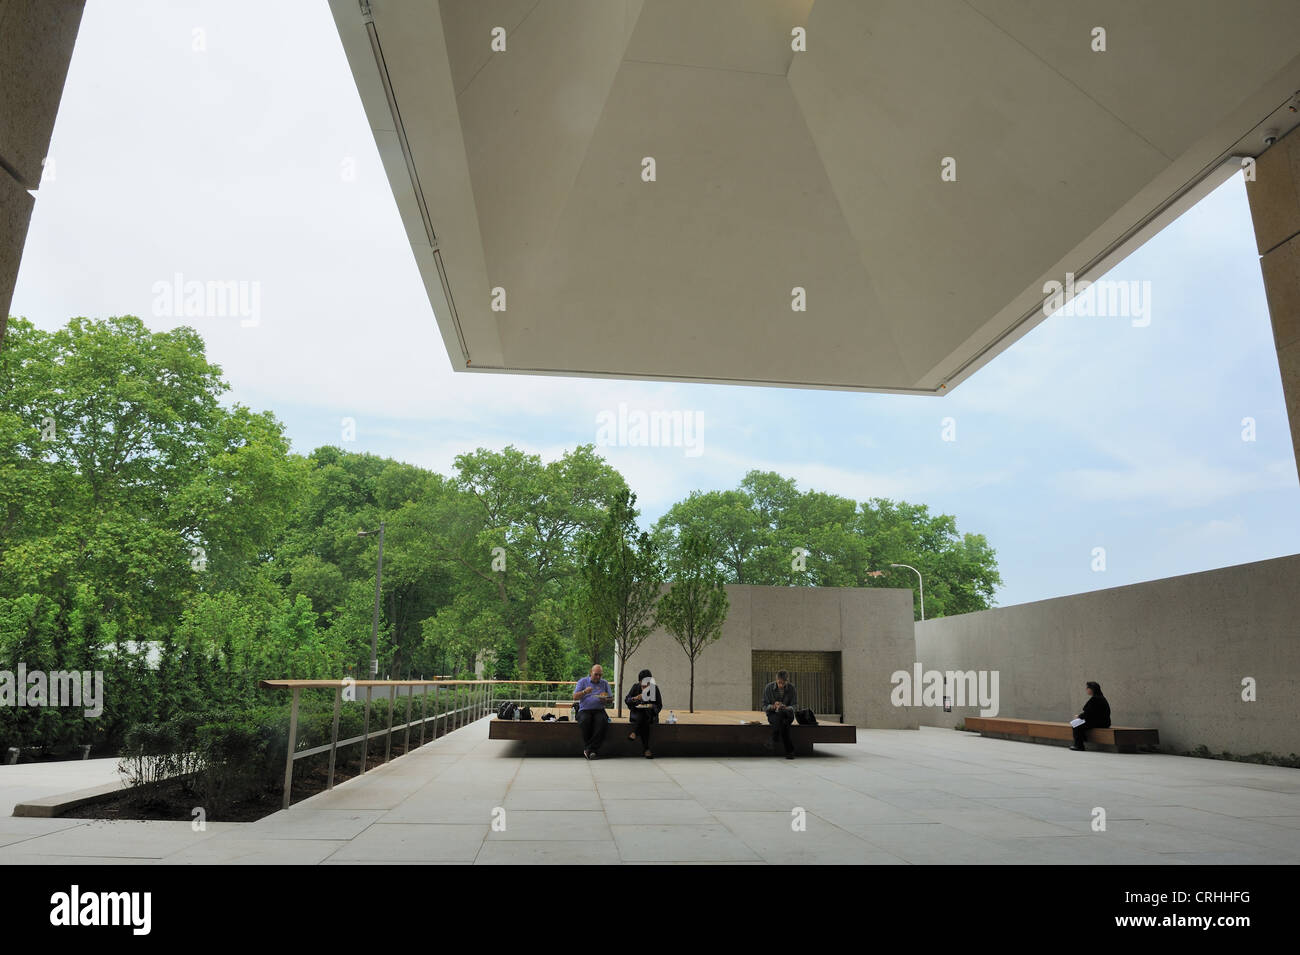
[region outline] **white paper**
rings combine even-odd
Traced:
[[[1071,727],[1078,727],[1086,721],[1080,718],[1077,718],[1070,721]]]

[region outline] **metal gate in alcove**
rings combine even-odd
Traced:
[[[816,714],[843,716],[842,698],[841,655],[840,651],[769,651],[753,650],[752,655],[752,705],[755,710],[760,708],[762,691],[767,684],[774,681],[778,670],[787,670],[796,690],[798,707],[812,709]]]

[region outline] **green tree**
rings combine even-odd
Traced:
[[[925,581],[926,615],[934,617],[989,608],[1000,581],[993,549],[981,534],[960,534],[951,515],[932,515],[926,506],[875,498],[863,503],[825,492],[799,490],[794,481],[770,472],[751,471],[735,491],[696,493],[672,506],[654,526],[655,537],[667,541],[690,530],[706,533],[716,542],[718,564],[728,582],[783,586],[912,586],[912,574],[890,568],[891,563],[910,563],[922,571]]]
[[[679,540],[670,564],[673,582],[670,589],[660,600],[657,611],[657,623],[669,633],[688,656],[690,671],[689,711],[693,713],[693,694],[696,661],[708,645],[719,638],[730,606],[719,565],[717,546],[707,533],[690,529]]]
[[[594,530],[579,536],[581,591],[587,604],[583,617],[592,623],[594,631],[613,644],[617,658],[622,661],[616,688],[616,715],[621,713],[625,673],[629,659],[654,629],[654,611],[663,582],[663,570],[656,542],[637,526],[636,495],[623,487],[610,498],[603,522]]]
[[[515,667],[521,677],[529,673],[528,646],[537,623],[537,610],[546,601],[560,602],[576,570],[574,538],[583,531],[598,526],[604,517],[603,506],[614,492],[625,487],[622,477],[595,453],[591,445],[583,445],[548,463],[509,446],[500,453],[483,449],[456,457],[457,472],[450,482],[457,493],[440,496],[425,512],[426,541],[434,557],[453,572],[457,594],[466,596],[446,611],[465,621],[486,613],[497,616],[499,627],[512,635]]]
[[[222,646],[184,622],[196,604],[238,588],[238,605],[249,607],[281,598],[263,575],[270,551],[292,513],[302,475],[273,416],[219,401],[227,387],[192,328],[151,333],[137,317],[126,316],[99,321],[77,318],[48,334],[16,318],[0,358],[0,668],[87,669],[105,673],[104,714],[92,720],[75,708],[44,708],[33,724],[13,709],[0,710],[0,731],[17,734],[19,744],[62,748],[76,743],[113,744],[134,722],[193,710],[228,692],[226,687],[255,685],[257,674],[226,666]]]

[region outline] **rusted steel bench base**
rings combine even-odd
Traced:
[[[1057,722],[987,717],[970,717],[965,720],[966,728],[987,737],[1067,746],[1073,742],[1072,729],[1068,722]],[[1158,729],[1146,728],[1112,726],[1104,729],[1099,728],[1087,730],[1086,743],[1111,748],[1118,753],[1137,753],[1139,746],[1157,746],[1159,742]]]

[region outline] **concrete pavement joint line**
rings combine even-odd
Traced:
[[[501,805],[503,806],[508,799],[523,767],[524,762],[521,758],[506,787],[506,791],[502,798]],[[484,849],[488,843],[488,833],[485,833],[484,837],[476,854],[472,864],[477,864],[479,856],[482,855]]]
[[[51,832],[45,832],[35,833],[31,836],[25,838],[21,838],[14,842],[7,842],[0,845],[0,856],[2,856],[15,846],[19,846],[27,842],[49,835],[53,832],[59,832],[78,827],[75,825],[56,830],[51,830]],[[83,820],[79,825],[83,825],[93,820]],[[39,817],[14,817],[17,818],[41,818]]]

